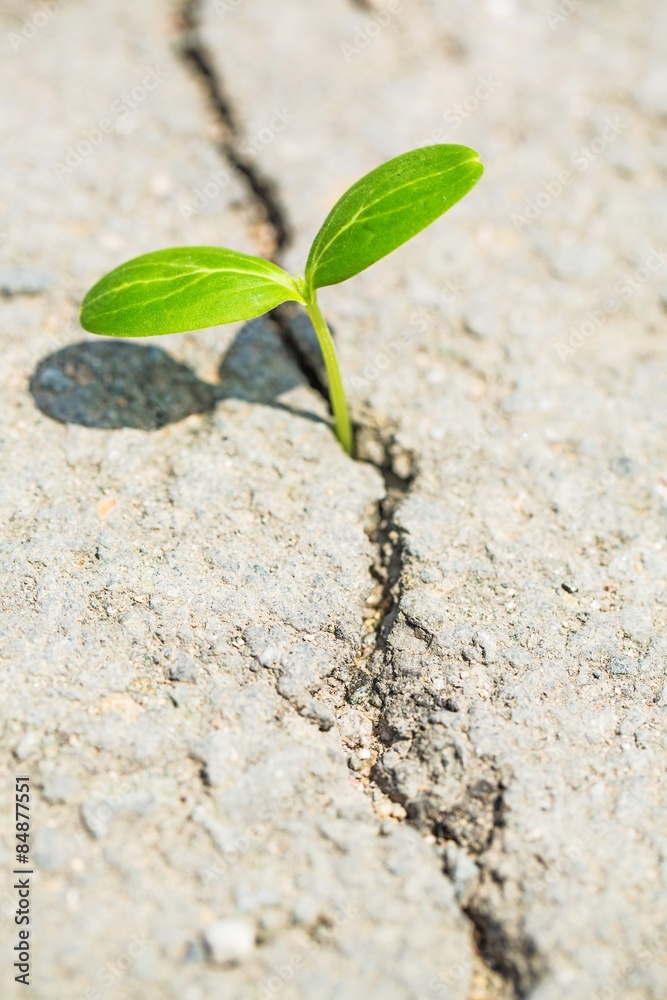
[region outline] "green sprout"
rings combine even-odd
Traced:
[[[357,181],[334,206],[311,245],[304,276],[293,276],[272,262],[222,247],[188,247],[160,250],[134,258],[105,275],[86,295],[81,310],[81,326],[95,334],[124,337],[141,337],[177,333],[255,318],[291,300],[304,306],[314,327],[323,356],[337,437],[348,455],[353,455],[353,434],[334,342],[318,303],[316,290],[353,277],[421,232],[469,192],[484,172],[476,151],[462,145],[442,144],[416,149],[389,160]]]

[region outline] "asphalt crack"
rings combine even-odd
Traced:
[[[367,601],[368,612],[361,631],[359,649],[350,666],[344,697],[348,704],[365,707],[378,719],[382,705],[375,689],[375,664],[386,660],[387,641],[398,614],[405,573],[405,541],[397,516],[398,508],[410,494],[418,473],[416,458],[399,444],[395,430],[379,422],[373,413],[363,412],[354,422],[358,460],[374,466],[383,478],[384,490],[366,530],[376,552],[369,571],[375,585]],[[201,0],[185,0],[180,9],[179,53],[203,91],[222,136],[217,145],[223,159],[242,179],[271,232],[271,259],[279,264],[291,241],[292,227],[280,196],[278,184],[244,156],[239,145],[239,119],[202,37],[200,25]],[[461,909],[470,921],[476,947],[471,1000],[511,1000],[522,995],[515,967],[506,959],[507,943],[505,930],[477,905],[474,897]],[[304,322],[293,306],[285,305],[270,312],[269,321],[311,388],[329,402],[326,378],[313,331],[298,324]],[[495,820],[491,838],[502,821],[502,792],[494,805]],[[349,0],[355,8],[367,11],[376,10],[369,0]],[[377,745],[380,752],[388,747],[378,734]],[[365,785],[368,792],[378,787],[372,779]],[[443,863],[443,877],[449,877]]]
[[[198,81],[206,95],[209,106],[221,131],[219,150],[229,165],[244,181],[271,231],[272,241],[271,259],[275,260],[290,244],[291,232],[275,183],[264,175],[258,166],[242,152],[239,143],[239,133],[237,117],[222,81],[201,35],[200,22],[201,0],[186,0],[179,12],[180,28],[179,53]]]

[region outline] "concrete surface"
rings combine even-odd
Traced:
[[[34,785],[34,996],[41,998],[401,998],[662,999],[667,992],[665,755],[666,450],[664,310],[667,289],[664,11],[651,4],[488,2],[313,3],[221,0],[177,10],[156,0],[136,5],[71,0],[31,34],[24,5],[2,5],[7,189],[0,204],[3,382],[1,677],[5,792],[26,768]],[[303,374],[309,331],[287,316],[139,345],[88,339],[75,324],[80,296],[102,271],[143,250],[180,243],[221,243],[271,255],[297,270],[327,209],[348,184],[386,157],[430,141],[461,141],[479,149],[488,172],[474,193],[424,235],[363,275],[321,294],[336,334],[356,419],[361,462],[346,460],[327,429],[325,402]],[[65,157],[93,128],[105,136],[71,169]],[[3,899],[3,940],[12,936],[11,893]],[[7,864],[13,860],[12,826],[5,824],[0,840]],[[20,995],[4,963],[3,995]]]

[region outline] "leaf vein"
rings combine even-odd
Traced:
[[[329,241],[317,254],[314,260],[312,268],[313,272],[320,266],[324,255],[337,240],[360,219],[361,215],[368,209],[406,188],[444,175],[469,163],[478,163],[478,158],[472,158],[455,164],[443,170],[427,175],[422,175],[388,191],[373,201],[364,204],[355,214],[353,218],[336,232]]]

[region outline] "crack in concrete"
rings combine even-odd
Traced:
[[[539,974],[531,975],[528,982],[514,963],[508,960],[508,955],[518,944],[510,941],[506,930],[498,920],[481,906],[477,893],[473,892],[470,899],[461,907],[473,925],[475,932],[475,941],[479,957],[483,963],[494,975],[492,990],[482,994],[485,1000],[515,1000],[527,994],[537,983]],[[493,823],[483,850],[476,859],[480,869],[484,871],[484,855],[491,850],[497,833],[504,825],[505,797],[505,785],[499,780],[493,804]],[[520,941],[520,949],[526,958],[532,953],[532,947],[527,938]]]
[[[350,668],[350,679],[346,686],[346,701],[352,705],[366,704],[376,716],[381,705],[373,691],[373,657],[386,658],[388,637],[397,618],[404,575],[404,542],[402,530],[396,519],[397,509],[410,493],[418,473],[415,457],[401,449],[392,430],[378,423],[373,414],[366,413],[355,424],[358,460],[371,464],[382,474],[385,490],[366,532],[377,551],[370,572],[376,587],[368,601],[371,611],[362,630],[358,654]],[[273,247],[271,257],[278,265],[291,239],[291,226],[278,192],[278,185],[244,157],[238,146],[238,125],[236,115],[201,35],[199,20],[201,0],[184,0],[180,10],[181,31],[180,54],[202,86],[223,136],[217,147],[226,162],[242,176],[271,230]],[[508,943],[506,931],[493,917],[476,905],[475,894],[461,910],[471,922],[476,948],[471,997],[481,1000],[514,1000],[525,993],[519,972],[507,958]],[[328,402],[329,397],[323,370],[294,331],[294,308],[288,305],[271,311],[268,315],[286,350],[296,363],[310,386]],[[502,825],[503,793],[499,790],[494,803],[494,823],[483,853],[490,847],[498,827]],[[355,8],[367,11],[376,10],[369,0],[349,0]],[[378,737],[379,749],[390,744]],[[529,945],[527,941],[522,949],[528,959]],[[447,835],[458,843],[456,835],[450,831]],[[432,832],[439,834],[435,823]],[[443,876],[448,877],[444,864]]]
[[[357,659],[357,679],[352,682],[348,690],[348,697],[354,698],[360,686],[356,681],[362,678],[364,685],[373,680],[368,665],[374,656],[384,656],[387,636],[395,619],[402,588],[403,564],[403,534],[395,518],[398,508],[410,491],[414,478],[414,470],[411,461],[409,474],[404,478],[395,471],[395,458],[392,450],[396,444],[393,435],[385,436],[372,422],[357,427],[361,449],[365,444],[363,436],[371,429],[375,430],[374,443],[381,448],[382,458],[373,458],[361,451],[360,460],[367,462],[379,471],[383,478],[385,494],[378,502],[374,518],[367,528],[367,533],[375,548],[376,558],[369,571],[376,584],[371,605],[374,614],[367,620],[371,627],[362,633],[359,653]]]
[[[269,314],[269,318],[282,342],[284,348],[298,367],[312,389],[324,399],[326,403],[330,406],[329,394],[323,366],[316,363],[311,354],[304,349],[294,331],[293,322],[296,312],[292,304],[286,304],[275,309]]]
[[[288,247],[291,239],[290,228],[275,185],[240,149],[238,143],[238,128],[235,113],[201,35],[199,20],[201,0],[185,0],[180,10],[181,27],[179,49],[180,54],[199,81],[207,96],[208,102],[222,131],[222,138],[219,144],[220,151],[230,166],[242,176],[271,230],[273,246],[271,258],[275,259]]]

